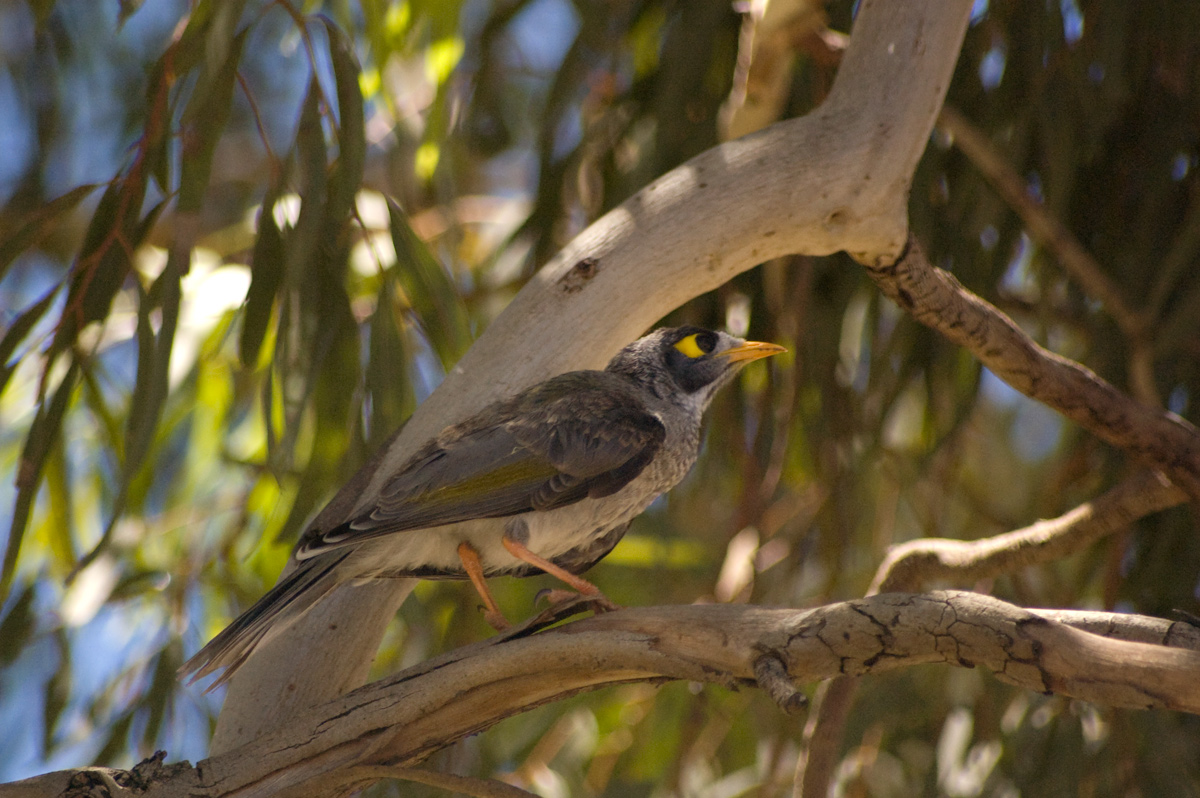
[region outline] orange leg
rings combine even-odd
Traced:
[[[600,589],[590,582],[556,565],[552,562],[534,553],[525,546],[512,539],[507,534],[502,537],[502,544],[513,556],[522,561],[534,566],[555,577],[575,590],[582,595],[594,598],[594,603],[599,609],[607,611],[619,609],[619,606],[607,598]]]
[[[480,559],[477,550],[464,540],[457,548],[458,555],[469,578],[485,605],[484,617],[489,624],[498,631],[503,631],[511,626],[500,610],[487,585]]]

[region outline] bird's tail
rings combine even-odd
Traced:
[[[301,617],[337,585],[336,569],[351,552],[343,551],[300,562],[296,570],[284,578],[253,605],[239,616],[198,652],[179,668],[180,677],[194,673],[188,683],[193,683],[222,668],[224,672],[204,691],[211,691],[228,680],[263,640],[285,629]]]

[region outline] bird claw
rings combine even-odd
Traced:
[[[570,590],[544,588],[537,593],[534,601],[535,605],[545,602],[549,608],[570,603],[587,603],[597,614],[621,609],[621,607],[600,593],[592,594],[582,593]]]
[[[478,609],[482,612],[485,620],[490,626],[498,632],[503,632],[512,628],[512,624],[508,621],[502,613],[497,610],[490,609],[483,605],[479,605]]]

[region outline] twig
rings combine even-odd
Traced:
[[[753,669],[757,683],[786,714],[797,715],[806,708],[808,703],[807,697],[798,690],[788,674],[785,663],[777,653],[768,652],[763,654],[754,661]]]
[[[938,582],[968,583],[993,577],[1032,565],[1056,560],[1082,550],[1099,539],[1123,528],[1136,519],[1185,502],[1187,495],[1156,472],[1142,471],[1094,500],[1083,504],[1056,519],[1040,521],[1028,527],[983,539],[968,541],[934,538],[921,538],[893,547],[878,569],[867,595],[884,592],[919,591]]]
[[[479,798],[536,798],[535,794],[512,785],[497,780],[466,777],[423,769],[385,766],[364,766],[353,768],[347,772],[347,776],[377,779],[398,779],[440,788],[452,792]]]

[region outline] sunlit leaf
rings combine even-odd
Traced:
[[[431,44],[426,51],[426,69],[428,75],[435,85],[439,85],[445,82],[459,62],[465,49],[463,40],[456,36],[442,39]]]
[[[422,143],[418,148],[414,157],[414,176],[423,181],[427,181],[432,178],[439,162],[440,148],[435,142],[429,141]]]
[[[41,526],[49,543],[49,550],[56,564],[65,570],[73,565],[76,555],[74,542],[75,528],[73,509],[73,491],[75,485],[63,437],[57,436],[46,460],[44,481],[46,485],[46,515]]]

